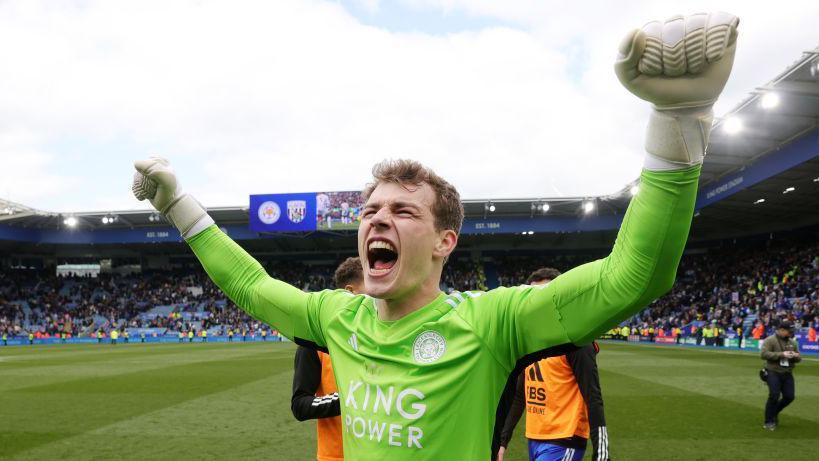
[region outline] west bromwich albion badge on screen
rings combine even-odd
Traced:
[[[287,209],[288,217],[290,221],[297,224],[302,222],[305,219],[307,206],[307,202],[304,200],[291,200],[287,202]]]

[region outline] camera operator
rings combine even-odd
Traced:
[[[761,356],[765,361],[765,368],[767,372],[767,382],[769,393],[765,409],[765,419],[764,428],[772,431],[776,429],[778,422],[778,414],[795,399],[795,386],[793,374],[793,368],[801,359],[798,349],[798,343],[792,336],[793,327],[791,323],[785,320],[780,323],[775,333],[764,340],[761,351]],[[782,397],[780,401],[780,392]]]

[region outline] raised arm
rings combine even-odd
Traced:
[[[641,176],[640,191],[632,200],[619,231],[613,250],[608,257],[578,267],[560,276],[539,292],[535,292],[527,304],[531,310],[552,303],[569,340],[576,345],[586,344],[613,326],[633,315],[672,287],[690,228],[700,167],[696,166],[678,171],[656,172],[644,170]],[[536,315],[533,311],[522,315]],[[525,320],[521,325],[526,328]]]
[[[555,355],[566,353],[558,346],[587,344],[610,328],[633,315],[672,287],[689,231],[695,203],[698,181],[712,123],[712,107],[729,77],[735,51],[737,18],[724,12],[672,18],[664,22],[652,22],[628,35],[620,47],[614,71],[625,87],[635,95],[654,104],[646,136],[646,156],[639,193],[631,200],[610,256],[567,271],[546,286],[500,289],[486,294],[498,307],[487,313],[464,313],[497,354],[499,362],[510,368],[521,356],[548,349]]]
[[[699,176],[712,124],[712,107],[728,79],[735,54],[738,19],[726,12],[673,17],[663,22],[654,21],[629,34],[620,46],[615,72],[622,84],[635,95],[654,104],[646,136],[646,158],[639,191],[629,206],[612,252],[608,257],[568,272],[546,287],[544,295],[553,300],[569,339],[576,344],[588,343],[612,326],[631,316],[671,288],[687,238],[693,213]]]
[[[253,317],[273,327],[292,340],[299,342],[305,340],[320,346],[326,346],[321,330],[320,313],[321,300],[331,292],[306,293],[297,288],[269,276],[261,265],[243,249],[214,225],[187,239],[188,243],[212,280],[239,307]]]
[[[243,249],[215,226],[213,220],[193,197],[180,191],[175,174],[166,159],[153,157],[135,163],[136,172],[132,189],[137,199],[142,200],[146,198],[178,228],[182,236],[190,246],[212,280],[238,306],[252,316],[277,329],[285,336],[295,341],[303,340],[321,346],[325,345],[321,329],[320,308],[325,297],[332,296],[332,292],[325,292],[308,294],[286,283],[269,277],[263,267]]]

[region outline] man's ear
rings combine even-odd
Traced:
[[[433,255],[440,258],[445,259],[452,253],[457,245],[458,239],[458,234],[454,231],[450,229],[439,231],[437,240],[433,251]]]
[[[349,284],[345,285],[344,289],[349,292],[357,295],[358,294],[364,293],[364,285],[363,276],[361,280],[354,283]]]

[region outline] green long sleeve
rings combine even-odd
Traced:
[[[687,241],[693,214],[700,170],[699,166],[685,170],[668,172],[643,171],[641,178],[640,191],[631,201],[611,253],[608,257],[579,267],[563,275],[550,284],[550,291],[569,338],[577,345],[589,342],[620,322],[628,318],[671,289],[676,277],[676,272]]]
[[[214,225],[189,239],[188,243],[212,280],[239,307],[253,317],[277,329],[285,336],[291,339],[299,338],[313,342],[321,346],[325,345],[321,327],[321,315],[322,298],[335,295],[332,291],[306,293],[284,282],[271,278],[255,259]]]
[[[572,269],[546,285],[499,288],[482,294],[481,299],[496,305],[486,311],[459,309],[460,314],[490,346],[501,363],[512,365],[522,356],[567,343],[585,344],[632,315],[669,290],[674,282],[677,268],[687,240],[693,212],[700,167],[669,172],[644,171],[639,193],[632,199],[612,251],[607,257]]]

